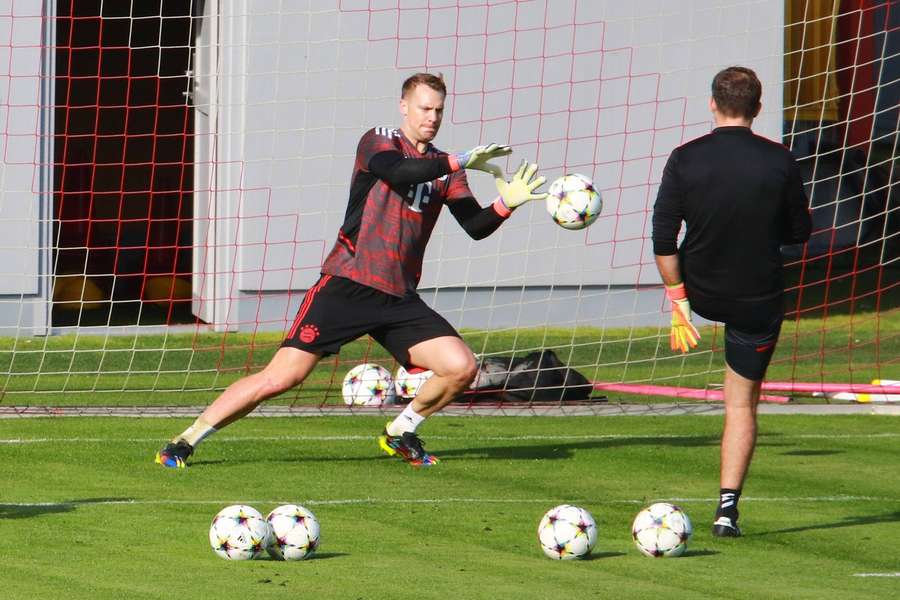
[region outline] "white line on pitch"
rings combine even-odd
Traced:
[[[477,441],[571,441],[649,439],[707,439],[709,434],[604,434],[566,435],[535,435],[499,436],[461,436],[429,435],[428,440]],[[307,435],[215,437],[215,441],[224,442],[294,441],[371,441],[376,436],[372,435]],[[153,438],[16,438],[0,439],[0,444],[61,443],[108,443],[112,442],[141,443],[158,442],[165,438],[157,437]],[[764,444],[769,439],[864,439],[900,437],[900,433],[886,432],[870,434],[778,434],[762,435],[759,441]]]
[[[852,575],[855,577],[900,577],[900,572],[889,572],[885,573],[859,573]]]
[[[473,498],[457,497],[453,498],[411,499],[385,498],[309,499],[300,502],[301,504],[318,505],[399,504],[444,504],[467,503],[502,504],[545,504],[561,502],[561,498]],[[189,500],[169,499],[143,500],[124,499],[114,500],[51,502],[0,502],[0,508],[5,507],[35,508],[44,507],[69,507],[99,505],[190,505],[267,504],[284,504],[285,500],[260,499],[248,500],[219,499],[215,500]],[[751,497],[742,497],[743,502],[844,502],[851,501],[900,502],[900,499],[864,496],[779,497]],[[621,504],[640,505],[653,502],[654,499],[577,499],[568,500],[589,505],[617,505]],[[682,504],[695,503],[714,503],[716,498],[663,498],[659,499]]]

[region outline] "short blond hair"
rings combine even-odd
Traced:
[[[409,77],[404,81],[401,92],[401,98],[405,98],[419,85],[425,85],[445,96],[447,92],[446,85],[441,72],[436,75],[428,73],[420,72]]]

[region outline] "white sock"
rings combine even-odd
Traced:
[[[208,436],[217,431],[215,427],[212,426],[199,416],[192,425],[172,441],[184,440],[194,448]]]
[[[427,418],[415,412],[412,407],[412,403],[409,403],[395,420],[387,426],[387,433],[392,436],[399,436],[406,432],[415,432],[417,427]]]

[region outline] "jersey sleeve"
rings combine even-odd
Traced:
[[[787,221],[784,229],[783,242],[788,244],[805,243],[810,237],[812,226],[808,200],[804,190],[801,172],[796,160],[790,156],[789,177],[787,185],[786,212]]]
[[[366,172],[371,172],[370,167],[371,159],[378,154],[384,152],[399,152],[398,148],[391,133],[390,129],[378,127],[370,129],[361,138],[358,145],[356,158],[359,168]]]
[[[465,170],[460,170],[448,175],[449,180],[447,192],[445,201],[450,205],[456,200],[463,198],[472,198],[474,196],[468,185],[467,178]]]
[[[683,193],[678,170],[678,149],[674,149],[665,166],[653,211],[652,224],[652,238],[654,254],[662,256],[677,254],[677,238],[683,218]]]
[[[395,188],[427,182],[459,170],[459,165],[450,159],[449,155],[440,155],[435,158],[412,158],[405,156],[398,139],[399,134],[396,130],[384,128],[376,128],[366,133],[360,141],[357,152],[357,169],[370,173]]]

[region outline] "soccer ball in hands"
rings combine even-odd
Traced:
[[[542,551],[551,559],[566,560],[582,558],[590,553],[597,540],[597,526],[590,512],[582,508],[570,505],[563,504],[550,509],[542,518],[538,527],[538,536]]]
[[[592,181],[586,176],[579,174],[570,174],[559,178],[552,182],[548,189],[548,194],[546,198],[546,209],[556,223],[566,229],[575,230],[583,229],[593,223],[599,215],[602,209],[602,198],[600,192],[594,188]]]
[[[669,503],[661,502],[652,505],[640,511],[633,522],[632,535],[638,549],[644,554],[651,557],[676,557],[682,555],[686,550],[688,541],[692,533],[692,525],[688,516],[679,507]]]
[[[271,542],[271,531],[268,523],[255,508],[245,505],[232,505],[221,510],[213,519],[209,533],[210,544],[217,555],[228,560],[246,560],[255,559],[263,553]]]
[[[395,389],[397,396],[406,399],[411,399],[415,397],[421,387],[434,373],[429,370],[413,369],[412,372],[408,370],[401,365],[396,372],[394,379]]]
[[[315,551],[318,546],[320,529],[318,521],[312,512],[302,506],[287,504],[278,507],[271,511],[266,518],[272,533],[272,542],[268,548],[268,552],[273,558],[291,561],[309,558]]]
[[[389,371],[379,365],[372,363],[364,363],[352,368],[346,375],[343,381],[342,390],[344,402],[348,405],[365,406],[378,406],[395,403],[396,399],[393,380]]]

